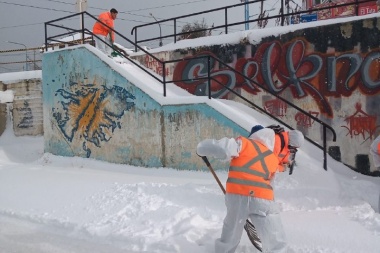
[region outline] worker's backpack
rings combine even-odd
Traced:
[[[281,153],[285,146],[285,140],[283,134],[285,132],[284,128],[279,125],[271,125],[266,127],[274,130],[275,134],[276,134],[280,137],[281,141],[281,148],[280,153]],[[289,150],[289,151],[291,154],[290,158],[289,156],[289,161],[291,161],[289,167],[289,174],[290,176],[293,172],[293,171],[295,164],[295,158],[297,150],[297,148],[288,146]]]
[[[273,129],[275,133],[276,134],[280,137],[281,141],[281,148],[280,152],[284,149],[285,145],[285,140],[283,134],[283,132],[285,132],[284,128],[279,125],[271,125],[266,127],[267,128]]]

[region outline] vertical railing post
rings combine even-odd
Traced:
[[[355,7],[356,16],[359,16],[359,5],[358,0],[355,1],[355,6],[356,8]]]
[[[45,22],[45,52],[49,51],[48,50],[47,37],[47,25]]]
[[[284,24],[284,0],[281,0],[281,26],[285,25]]]
[[[227,19],[228,15],[227,9],[228,10],[229,9],[225,8],[225,34],[228,34],[228,17]]]
[[[137,32],[138,28],[136,28],[135,33],[135,51],[136,53],[138,49],[137,46]]]
[[[210,64],[211,60],[209,55],[207,58],[207,67],[208,65],[207,69],[208,85],[207,84],[208,90],[208,98],[211,99],[211,62]]]
[[[323,147],[324,159],[323,166],[326,171],[327,171],[327,148],[326,133],[326,127],[327,126],[323,125]]]
[[[84,27],[84,12],[82,12],[81,15],[81,22],[82,32],[81,30],[82,34],[82,43],[80,44],[84,44],[85,42]]]
[[[174,19],[174,43],[176,43],[177,36],[176,38],[177,35],[176,32],[176,19]]]
[[[166,97],[166,73],[165,62],[162,62],[163,68],[162,75],[163,73],[163,83],[164,93],[164,97]]]

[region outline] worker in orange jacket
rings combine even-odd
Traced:
[[[99,21],[96,22],[93,27],[93,33],[97,36],[94,36],[95,44],[96,48],[97,48],[109,56],[110,56],[113,51],[112,47],[108,46],[106,42],[111,45],[113,45],[115,39],[115,35],[114,33],[110,28],[114,29],[114,21],[117,17],[118,12],[116,9],[112,8],[109,12],[104,12],[99,15],[98,18],[102,23],[99,22]],[[103,23],[107,25],[107,26],[103,25],[102,22]]]
[[[223,138],[219,140],[207,139],[200,142],[197,147],[197,154],[200,156],[209,156],[224,160],[230,160],[230,165],[226,187],[225,201],[227,212],[224,222],[221,237],[215,241],[215,253],[234,253],[241,239],[244,226],[244,221],[249,217],[256,228],[263,246],[263,252],[280,253],[287,252],[287,245],[284,231],[279,213],[279,208],[277,204],[274,200],[274,193],[271,184],[271,180],[276,172],[278,167],[278,158],[273,153],[275,138],[275,134],[273,130],[268,128],[263,128],[251,134],[248,138],[240,136],[236,138]]]

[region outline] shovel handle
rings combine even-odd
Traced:
[[[215,172],[211,165],[206,156],[200,156],[205,163],[209,169],[210,171],[213,175],[219,186],[223,192],[225,195],[226,193],[226,192],[223,186]]]
[[[207,166],[210,167],[211,166],[210,162],[209,162],[207,157],[205,156],[201,156],[201,157]]]

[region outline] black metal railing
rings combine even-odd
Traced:
[[[177,27],[177,21],[183,19],[190,17],[219,11],[223,10],[224,12],[224,21],[225,21],[224,25],[218,26],[213,27],[212,29],[224,28],[225,29],[225,33],[228,34],[228,27],[232,26],[233,25],[228,23],[228,10],[232,8],[238,7],[246,4],[246,3],[239,3],[241,4],[236,4],[224,7],[217,8],[205,11],[198,12],[186,15],[179,16],[172,18],[162,20],[150,23],[134,26],[131,31],[131,35],[135,34],[135,44],[154,40],[167,38],[174,37],[174,42],[176,42],[177,38],[177,36],[184,35],[192,33],[193,32],[189,32],[177,33],[176,29]],[[174,30],[173,34],[141,40],[138,40],[138,29],[140,28],[154,25],[173,21],[173,24]],[[247,4],[249,4],[261,2],[263,0],[257,0],[253,1],[247,2]],[[203,31],[210,30],[210,28],[206,28],[208,29],[200,29],[196,31]]]
[[[264,22],[272,19],[279,20],[279,24],[282,26],[284,25],[286,20],[292,17],[303,14],[309,14],[314,12],[332,9],[347,6],[354,6],[356,16],[358,16],[359,4],[370,2],[374,2],[374,0],[356,0],[350,3],[337,3],[336,5],[317,8],[311,8],[307,10],[299,11],[288,13],[284,13],[285,0],[281,0],[281,6],[279,10],[279,14],[275,15],[269,15],[265,17],[260,17],[253,19],[230,23],[228,20],[228,11],[231,9],[241,7],[245,5],[249,5],[262,4],[266,0],[255,0],[246,2],[213,9],[175,17],[145,24],[134,26],[131,31],[131,35],[134,35],[134,40],[136,45],[143,42],[153,41],[158,40],[162,41],[162,39],[169,38],[173,38],[175,44],[177,41],[177,37],[182,36],[188,34],[194,33],[194,31],[182,32],[177,32],[177,23],[179,20],[183,20],[190,17],[211,13],[223,11],[224,13],[224,24],[211,27],[212,28],[197,29],[196,32],[201,32],[219,29],[223,29],[225,34],[228,34],[228,28],[234,26],[257,22]],[[138,29],[145,27],[162,24],[168,22],[172,22],[174,29],[172,33],[167,35],[161,35],[157,37],[153,37],[144,39],[138,39]]]
[[[100,37],[95,34],[89,29],[85,27],[84,23],[85,15],[89,17],[93,20],[93,23],[97,21],[107,27],[120,37],[148,55],[158,62],[162,63],[160,59],[151,54],[142,47],[135,45],[135,43],[127,38],[123,35],[87,12],[81,12],[50,21],[45,22],[45,50],[47,51],[50,46],[50,42],[53,41],[53,45],[60,44],[71,44],[71,42],[63,40],[62,39],[63,36],[68,36],[72,34],[76,34],[80,33],[83,38],[77,44],[84,44],[85,42],[86,35],[92,36],[97,38],[112,48],[112,46],[109,41],[105,41]],[[54,23],[71,18],[76,16],[80,16],[82,21],[82,29],[75,29],[61,25],[54,24]],[[125,58],[151,76],[158,81],[162,83],[162,80],[155,75],[154,75],[144,67],[132,60],[119,49],[115,48],[113,49],[119,53],[119,54],[124,56]],[[48,36],[48,26],[54,27],[60,29],[65,29],[66,32],[57,34],[53,36]]]
[[[166,96],[166,84],[184,81],[207,80],[208,84],[208,96],[211,100],[211,81],[214,81],[230,91],[260,111],[289,128],[290,129],[294,129],[289,125],[276,117],[251,101],[245,98],[232,89],[226,86],[216,79],[212,77],[211,72],[212,68],[210,63],[212,59],[217,62],[222,66],[234,72],[235,74],[256,85],[265,91],[271,94],[293,108],[297,110],[321,125],[323,129],[323,146],[316,142],[305,136],[305,138],[314,145],[323,150],[324,158],[323,166],[326,171],[327,169],[327,134],[326,130],[329,129],[333,136],[333,141],[336,142],[336,134],[333,128],[319,119],[278,95],[261,84],[260,84],[229,66],[221,60],[211,55],[187,58],[167,61],[163,61],[159,59],[115,30],[99,20],[97,18],[86,12],[75,14],[58,19],[53,20],[45,23],[45,50],[47,51],[49,47],[49,42],[68,44],[71,43],[58,38],[75,33],[80,33],[82,37],[82,44],[85,43],[85,35],[94,36],[101,40],[109,46],[113,46],[108,42],[103,40],[92,32],[92,31],[84,27],[84,23],[83,21],[86,14],[89,17],[94,21],[98,21],[110,29],[116,34],[132,45],[144,52],[147,55],[151,57],[161,65],[163,71],[162,76],[158,77],[149,70],[148,70],[143,66],[130,58],[117,48],[114,48],[118,53],[126,58],[126,59],[152,77],[163,85],[163,96]],[[205,59],[207,62],[207,76],[195,78],[192,79],[166,80],[166,64],[193,60],[195,59]],[[82,22],[82,29],[74,29],[72,28],[54,24],[54,23],[80,15]],[[65,29],[66,33],[57,34],[53,36],[48,36],[48,27],[51,26],[60,29]]]
[[[211,80],[214,81],[225,88],[263,113],[290,129],[294,129],[290,125],[278,118],[273,115],[261,107],[252,102],[241,95],[234,90],[228,87],[215,78],[211,77],[211,60],[215,61],[225,68],[235,73],[235,74],[256,85],[268,93],[269,93],[279,99],[299,112],[305,115],[321,125],[323,130],[323,134],[322,136],[323,142],[323,146],[306,136],[305,137],[308,141],[319,148],[323,150],[324,159],[323,164],[324,169],[327,170],[327,129],[331,130],[332,136],[332,141],[336,142],[336,134],[333,128],[318,118],[312,115],[296,105],[292,103],[275,93],[271,91],[266,87],[251,79],[240,72],[236,70],[219,59],[211,55],[205,56],[193,57],[186,59],[179,59],[175,60],[165,61],[164,64],[179,62],[186,60],[207,59],[207,76],[189,79],[183,79],[168,81],[165,83],[171,83],[191,81],[198,80],[207,80],[208,84],[208,96],[211,100]],[[165,67],[163,74],[165,77]]]

